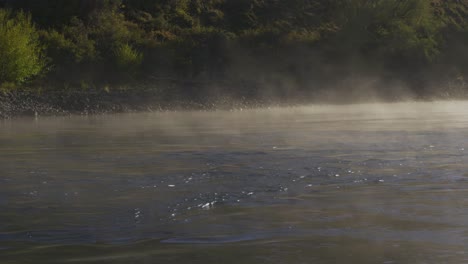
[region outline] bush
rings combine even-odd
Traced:
[[[0,84],[5,83],[14,83],[18,84],[23,83],[42,73],[45,68],[45,62],[43,54],[43,48],[39,41],[38,33],[31,21],[30,15],[20,12],[15,15],[10,11],[0,9]]]
[[[57,65],[62,67],[66,64],[79,64],[85,62],[95,62],[98,56],[95,45],[95,41],[90,39],[88,31],[83,22],[76,18],[73,18],[69,25],[64,26],[61,33],[55,30],[50,30],[46,32],[42,32],[42,38],[47,47],[48,54],[54,61]]]
[[[127,44],[122,44],[117,46],[114,50],[114,52],[116,63],[119,69],[123,71],[129,71],[131,72],[141,65],[143,59],[143,55]]]

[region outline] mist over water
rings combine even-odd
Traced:
[[[468,263],[468,155],[468,102],[450,102],[371,104],[333,106],[325,105],[228,111],[169,112],[84,116],[26,118],[0,121],[0,256],[3,263],[257,263]]]

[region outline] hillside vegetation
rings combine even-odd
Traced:
[[[191,0],[4,0],[0,0],[0,86],[4,89],[34,89],[44,91],[76,91],[126,89],[157,89],[176,98],[214,97],[227,95],[242,98],[317,96],[321,97],[374,95],[392,98],[408,93],[418,96],[434,95],[455,97],[467,90],[465,79],[468,75],[468,0]]]

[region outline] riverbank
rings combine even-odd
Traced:
[[[120,113],[129,112],[158,111],[191,110],[237,109],[278,105],[274,100],[238,99],[234,99],[230,97],[215,97],[202,99],[198,98],[184,98],[181,96],[165,94],[158,90],[152,89],[140,90],[121,90],[107,91],[103,90],[81,91],[71,91],[41,92],[28,90],[28,91],[21,90],[5,92],[0,92],[0,118],[6,119],[21,116],[47,115],[45,116],[79,114],[85,115],[90,114]]]
[[[42,92],[35,90],[17,90],[0,92],[0,118],[5,119],[22,116],[55,116],[75,114],[79,115],[134,112],[203,110],[212,110],[221,109],[228,110],[254,108],[274,106],[294,106],[314,103],[319,104],[344,104],[378,102],[423,101],[448,100],[467,100],[468,96],[463,96],[459,93],[455,96],[445,94],[420,97],[413,96],[375,97],[369,97],[353,98],[349,96],[338,96],[334,97],[326,96],[294,96],[288,99],[283,99],[276,97],[245,97],[238,95],[214,96],[207,96],[195,95],[190,97],[182,96],[178,93],[169,93],[156,89],[130,89],[126,90],[110,90],[66,91]]]

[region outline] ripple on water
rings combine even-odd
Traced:
[[[253,241],[261,239],[264,239],[268,237],[267,235],[253,234],[244,234],[242,235],[223,236],[201,237],[179,237],[166,239],[161,241],[161,243],[172,244],[221,244],[236,243],[249,241]]]

